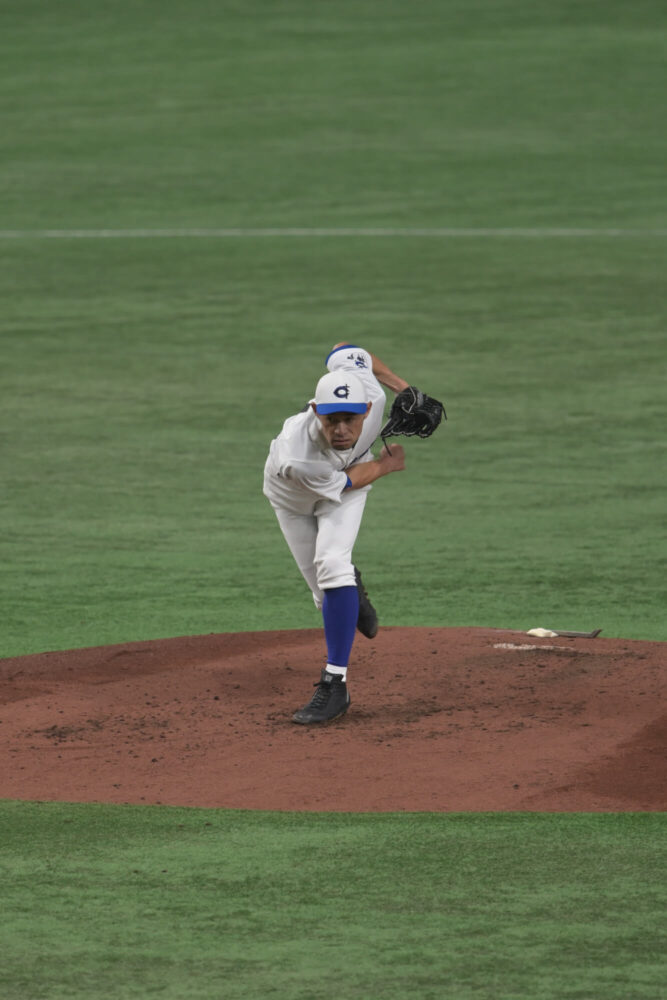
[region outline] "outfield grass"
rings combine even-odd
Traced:
[[[656,877],[667,861],[664,818],[659,815],[431,815],[275,814],[165,808],[6,804],[0,806],[3,900],[1,992],[4,1000],[166,997],[181,1000],[258,997],[305,998],[482,998],[657,1000],[664,977],[665,928],[655,918],[667,902],[663,880]]]

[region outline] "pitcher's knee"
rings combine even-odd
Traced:
[[[320,590],[326,590],[346,586],[356,586],[356,580],[353,566],[351,561],[342,557],[328,556],[321,559],[316,559],[315,564],[317,575],[317,583]]]

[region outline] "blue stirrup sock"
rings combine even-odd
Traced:
[[[340,674],[345,678],[348,663],[355,635],[359,611],[359,594],[356,586],[345,586],[324,591],[322,610],[327,651],[327,669],[332,667],[337,668],[333,672]]]

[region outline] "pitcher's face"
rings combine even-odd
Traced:
[[[361,414],[343,411],[318,416],[322,430],[330,446],[336,450],[346,450],[354,446],[362,433],[364,422],[373,404],[369,403],[366,412]]]

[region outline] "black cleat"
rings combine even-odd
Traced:
[[[359,613],[357,623],[357,629],[365,636],[370,639],[374,638],[378,631],[378,623],[377,614],[368,597],[368,595],[362,582],[360,571],[355,567],[355,574],[359,599]]]
[[[335,675],[323,670],[320,681],[314,685],[317,689],[309,703],[293,714],[292,721],[302,725],[326,723],[344,714],[350,705],[350,697],[345,682],[340,675]]]

